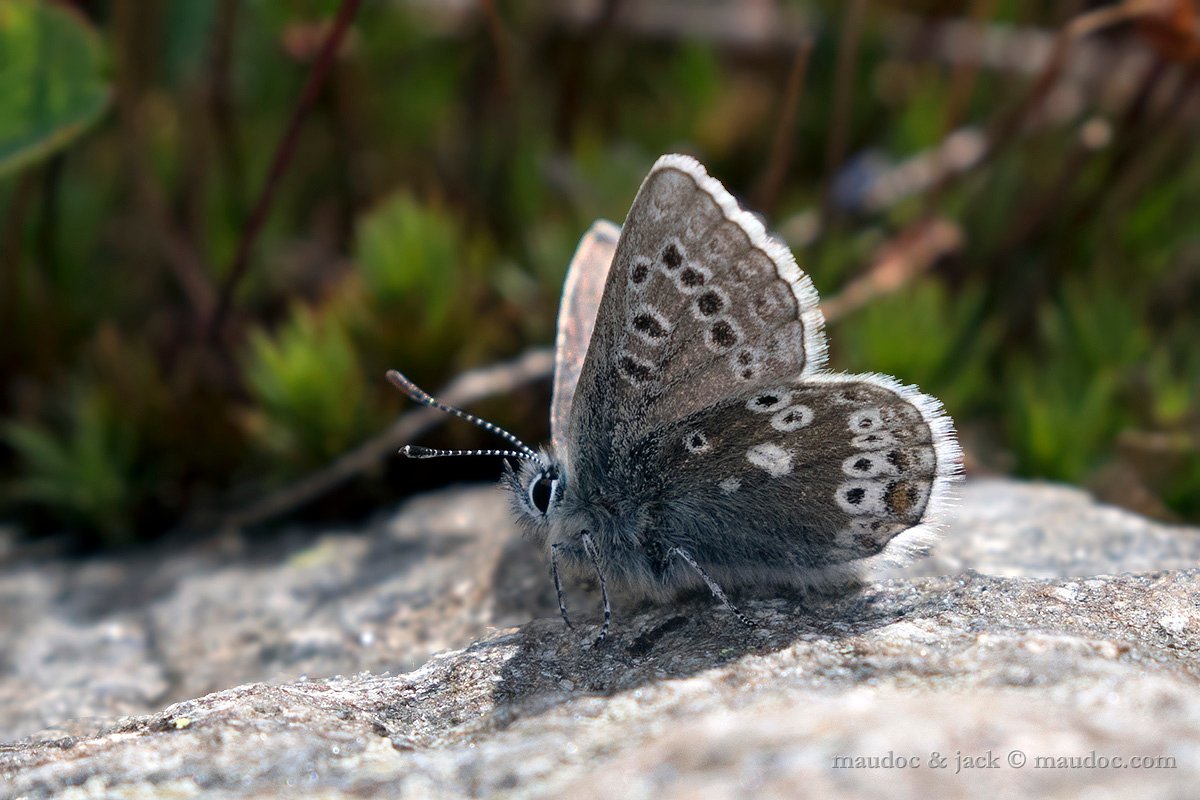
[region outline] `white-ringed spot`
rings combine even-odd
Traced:
[[[706,435],[701,430],[692,430],[685,434],[682,441],[684,446],[690,453],[699,454],[709,451],[711,449],[711,445]]]
[[[743,381],[749,381],[758,378],[762,372],[762,358],[759,350],[752,348],[744,348],[729,357],[730,367],[736,380]]]
[[[741,332],[736,323],[731,318],[723,317],[715,320],[708,326],[705,332],[705,343],[711,351],[721,353],[726,352],[741,341]]]
[[[814,420],[814,411],[806,405],[797,404],[789,406],[778,412],[771,418],[770,423],[773,428],[782,432],[791,432],[807,426]]]
[[[656,346],[663,344],[668,338],[672,330],[673,326],[670,320],[656,308],[646,303],[642,303],[634,309],[634,313],[630,319],[629,324],[630,329],[633,334],[648,344]]]
[[[694,295],[690,307],[692,314],[696,319],[704,321],[714,319],[730,306],[728,295],[719,286],[711,285]]]
[[[867,480],[853,480],[841,483],[835,491],[835,498],[838,504],[847,514],[856,515],[874,514],[882,515],[887,513],[884,497],[887,484],[881,481]]]
[[[855,434],[865,434],[882,429],[883,423],[879,407],[857,409],[849,415],[848,428]]]
[[[649,279],[653,265],[650,259],[643,256],[635,256],[631,262],[628,278],[630,286],[635,292],[644,288]]]
[[[772,413],[780,410],[790,405],[793,397],[792,391],[784,388],[777,388],[762,392],[750,398],[746,405],[747,410],[758,413]]]
[[[626,351],[622,351],[617,357],[617,364],[618,372],[627,380],[636,385],[642,385],[652,382],[655,377],[655,368],[653,364]]]
[[[685,261],[686,255],[681,243],[678,239],[673,237],[667,241],[660,254],[660,261],[664,270],[670,273],[678,271]]]
[[[897,475],[902,468],[890,461],[884,453],[878,452],[866,452],[850,456],[842,462],[842,471],[848,476],[856,478],[872,478],[884,475]]]
[[[707,284],[711,279],[711,273],[704,267],[697,265],[687,265],[673,274],[673,279],[678,290],[685,294],[694,294],[704,291]]]

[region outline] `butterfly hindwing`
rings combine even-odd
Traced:
[[[836,577],[880,554],[905,555],[905,550],[925,544],[946,509],[949,484],[958,477],[960,458],[951,423],[935,400],[884,376],[825,374],[737,393],[668,426],[655,436],[657,468],[665,473],[656,525],[669,546],[684,546],[712,576],[735,585],[743,582],[821,583],[821,576]]]

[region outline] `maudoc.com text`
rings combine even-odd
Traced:
[[[988,750],[982,752],[934,751],[926,753],[900,753],[890,750],[883,754],[861,755],[835,755],[831,763],[834,769],[950,769],[956,774],[978,770],[1019,769],[1177,769],[1176,759],[1172,756],[1145,754],[1102,754],[1092,750],[1086,753],[1056,754],[1032,754],[1020,749],[1000,750]]]

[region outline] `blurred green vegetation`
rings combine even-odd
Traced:
[[[70,531],[93,542],[118,543],[155,535],[197,510],[264,491],[315,470],[386,427],[404,405],[381,378],[394,365],[432,389],[464,371],[551,341],[561,281],[577,239],[597,216],[620,221],[647,169],[661,152],[688,151],[788,237],[825,299],[871,274],[883,254],[927,219],[949,221],[961,232],[961,244],[829,326],[834,368],[891,373],[943,399],[961,429],[973,470],[1080,482],[1108,498],[1166,518],[1200,519],[1200,154],[1200,68],[1163,52],[1135,26],[1118,26],[1095,40],[1109,66],[1036,103],[976,167],[875,207],[862,199],[883,177],[960,128],[989,133],[1031,96],[1035,76],[986,60],[985,48],[937,47],[947,23],[970,20],[970,3],[873,3],[858,35],[845,38],[846,3],[767,2],[776,25],[709,24],[704,14],[657,18],[623,2],[597,19],[578,19],[571,4],[364,2],[299,135],[224,325],[213,333],[212,312],[274,154],[340,3],[326,0],[6,1],[0,4],[0,412],[0,504],[34,531]],[[1052,37],[1065,21],[1043,3],[1003,2],[976,24],[996,38],[1029,29]],[[494,409],[529,440],[546,433],[546,408],[524,402]],[[781,109],[805,37],[814,41],[794,121]],[[855,44],[858,57],[838,67],[842,41]],[[733,16],[738,3],[705,4]],[[978,55],[949,64],[944,51]],[[475,431],[444,433],[467,445]]]

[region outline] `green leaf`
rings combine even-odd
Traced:
[[[99,39],[83,18],[58,4],[36,0],[5,0],[0,5],[0,176],[12,173],[63,148],[98,120],[109,103],[110,90],[101,73],[103,54]]]

